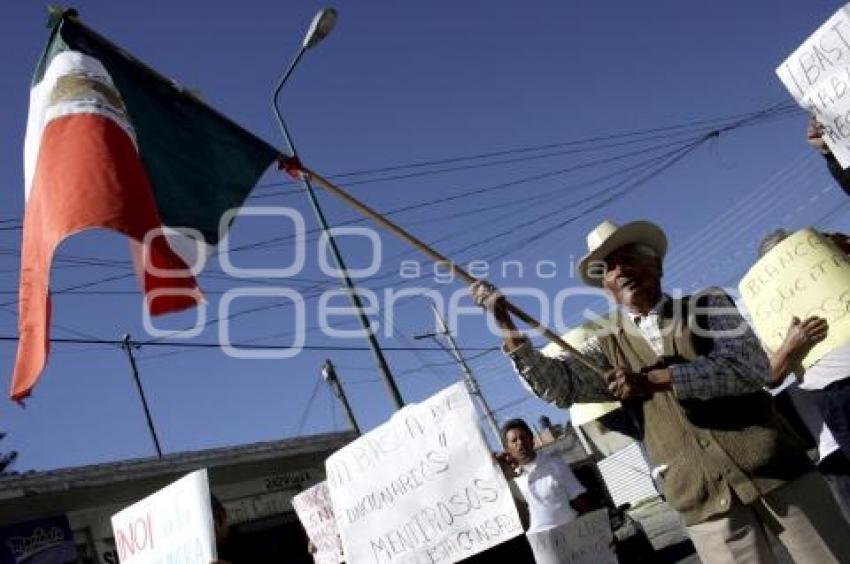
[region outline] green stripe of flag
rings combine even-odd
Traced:
[[[123,99],[136,134],[141,158],[152,185],[157,207],[164,224],[171,227],[189,227],[199,230],[210,245],[219,241],[219,220],[225,211],[242,205],[251,190],[279,153],[275,148],[211,109],[191,94],[177,87],[137,61],[122,53],[74,19],[64,17],[58,25],[36,71],[35,82],[40,80],[49,61],[55,54],[67,49],[78,51],[98,59],[107,69]]]

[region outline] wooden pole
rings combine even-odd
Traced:
[[[122,340],[121,348],[126,351],[130,365],[132,374],[139,394],[148,428],[156,450],[158,458],[162,458],[162,451],[144,391],[141,383],[138,369],[133,352],[133,348],[139,346],[132,341],[130,334],[125,334]]]
[[[342,404],[350,425],[352,429],[356,432],[358,436],[362,434],[361,430],[357,422],[352,409],[348,401],[347,396],[340,383],[334,366],[330,359],[327,359],[322,367],[322,373],[325,380],[331,387],[333,391]]]
[[[436,262],[448,264],[454,274],[470,285],[478,280],[452,261],[382,215],[320,175],[299,163],[294,163],[286,157],[282,157],[284,161],[282,166],[292,172],[298,172],[307,176],[324,189],[345,202],[357,211],[366,216],[423,253]],[[560,336],[515,305],[506,301],[507,308],[513,315],[544,335],[548,339],[557,344],[574,358],[596,373],[602,375],[604,371],[576,349],[563,340]]]

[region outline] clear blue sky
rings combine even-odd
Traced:
[[[841,4],[832,2],[669,2],[636,3],[562,2],[350,2],[338,5],[339,22],[331,37],[306,57],[282,96],[284,111],[305,162],[328,175],[612,136],[602,143],[515,152],[499,157],[402,170],[395,174],[437,170],[441,173],[374,183],[384,173],[340,178],[340,183],[381,211],[516,181],[512,186],[395,215],[396,220],[457,259],[502,256],[523,262],[529,270],[540,260],[559,261],[558,278],[490,276],[498,285],[527,285],[550,293],[578,281],[569,278],[569,258],[583,255],[585,233],[603,219],[652,219],[666,228],[672,245],[666,276],[669,286],[734,285],[754,258],[753,243],[774,226],[847,228],[850,218],[846,197],[831,184],[821,161],[804,143],[802,111],[722,134],[633,190],[603,202],[642,173],[621,171],[663,154],[659,144],[681,147],[695,132],[693,127],[634,138],[621,134],[750,112],[790,100],[773,69]],[[144,347],[138,353],[141,372],[164,450],[172,452],[341,429],[345,421],[325,386],[315,387],[323,359],[333,358],[362,426],[370,428],[387,418],[392,408],[368,352],[305,351],[289,361],[234,360],[217,351]],[[200,91],[206,101],[274,145],[282,145],[269,108],[270,93],[319,4],[307,1],[226,3],[152,0],[135,9],[118,2],[77,2],[82,20],[164,74]],[[150,455],[153,451],[123,351],[111,346],[56,345],[45,373],[25,409],[0,401],[0,429],[9,433],[0,448],[21,451],[17,469],[45,469]],[[22,151],[30,75],[46,38],[44,5],[35,1],[5,5],[0,44],[3,61],[0,95],[0,219],[20,218],[23,204]],[[141,298],[133,280],[126,278],[55,296],[54,337],[74,337],[68,330],[113,340],[128,332],[142,341]],[[562,422],[567,414],[527,397],[497,351],[472,360],[487,396],[502,418],[519,415],[535,420],[542,413]],[[406,400],[416,402],[455,380],[458,372],[454,366],[427,366],[451,361],[443,351],[386,352]],[[292,310],[283,307],[242,315],[232,321],[235,338],[284,344],[292,327]],[[389,347],[434,346],[411,338],[432,325],[426,301],[412,298],[396,307],[393,337],[379,337]],[[74,237],[60,248],[63,255],[125,261],[127,244],[118,235],[97,231]],[[16,300],[20,231],[0,230],[0,288],[3,304]],[[51,284],[56,290],[126,272],[120,265],[80,266],[67,260],[55,265]],[[291,232],[291,227],[268,221],[237,221],[233,244],[247,244]],[[287,264],[293,250],[284,244],[241,254],[239,264],[263,267]],[[459,344],[473,349],[497,344],[480,319],[468,318],[459,325]],[[201,279],[215,317],[219,292],[237,286],[214,265]],[[286,205],[307,212],[303,195],[279,194],[252,200],[259,204]],[[0,388],[8,389],[15,343],[0,345]],[[316,245],[310,242],[306,270],[300,277],[335,287],[316,267]],[[0,336],[16,336],[15,306],[0,307]],[[322,200],[332,224],[353,218],[353,212],[325,196]],[[364,341],[333,339],[315,331],[308,334],[307,345],[356,346]],[[362,242],[347,240],[342,245],[350,264],[362,266],[366,258]],[[402,282],[390,274],[362,284],[375,289]],[[385,257],[407,249],[384,235]],[[307,302],[307,326],[316,324],[316,298]],[[162,320],[166,327],[182,328],[189,315]],[[215,324],[196,341],[212,342],[217,336]],[[269,300],[234,304],[237,310],[270,304]],[[271,171],[261,184],[286,182],[280,174]],[[543,231],[549,234],[523,246],[515,243]],[[397,261],[386,260],[381,272],[399,271]],[[451,171],[444,169],[485,162],[493,164]],[[299,289],[310,283],[294,279],[284,283]],[[272,195],[280,188],[267,186],[256,193]],[[439,286],[446,296],[459,285]],[[608,174],[608,183],[587,184]]]

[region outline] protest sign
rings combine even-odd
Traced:
[[[157,562],[207,564],[216,559],[215,541],[209,489],[206,468],[189,474],[142,500],[124,509],[112,517],[112,527],[120,563],[144,564]]]
[[[0,528],[0,564],[48,563],[53,564],[73,564],[78,562],[78,555],[73,534],[66,515],[61,515],[47,518],[8,525]]]
[[[850,3],[841,8],[814,33],[776,69],[777,75],[800,106],[815,115],[824,128],[823,138],[843,168],[850,166]]]
[[[316,550],[313,557],[316,564],[337,564],[342,561],[342,548],[329,491],[325,480],[293,497],[292,504],[309,538]]]
[[[839,346],[850,342],[850,261],[846,254],[825,237],[810,228],[795,233],[781,242],[755,264],[740,281],[739,290],[752,319],[754,326],[767,349],[775,352],[783,341],[793,316],[804,319],[810,316],[818,316],[827,320],[829,328],[827,338],[813,348],[803,361],[803,366],[808,367]]]
[[[522,529],[507,483],[481,435],[471,399],[463,384],[458,382],[418,404],[411,404],[395,413],[389,421],[336,452],[326,462],[327,480],[347,561],[352,564],[427,563],[456,562],[518,536]]]
[[[617,564],[618,561],[611,545],[613,537],[606,508],[600,509],[587,514],[566,524],[544,531],[527,534],[537,564]]]

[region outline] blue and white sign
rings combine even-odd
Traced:
[[[43,519],[18,523],[0,528],[0,564],[72,564],[77,562],[77,553],[75,541],[67,518],[63,515]]]

